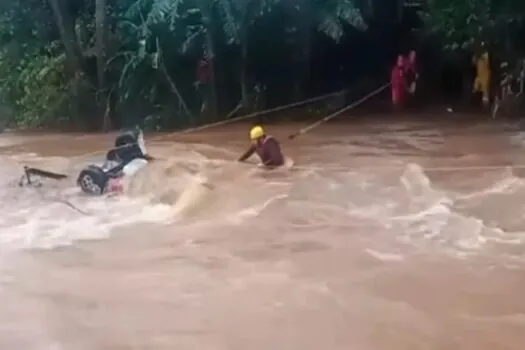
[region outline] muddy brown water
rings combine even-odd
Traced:
[[[113,135],[0,135],[2,170],[0,177],[0,349],[57,350],[183,349],[200,350],[304,350],[457,349],[468,350],[523,349],[525,342],[525,282],[524,153],[525,138],[518,130],[502,123],[473,123],[397,121],[393,118],[381,121],[325,125],[282,146],[295,167],[269,173],[252,165],[233,162],[246,145],[247,126],[233,126],[152,141],[156,135],[147,136],[150,151],[162,158],[131,181],[128,197],[86,198],[77,194],[72,181],[58,184],[45,182],[42,189],[18,188],[15,183],[23,163],[75,174],[84,165],[101,157],[81,155],[110,145]],[[298,124],[268,126],[269,131],[282,139],[297,130]],[[64,204],[66,200],[87,213],[83,214]],[[213,191],[200,185],[204,180],[213,185]]]

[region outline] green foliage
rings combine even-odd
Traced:
[[[339,1],[333,0],[328,1],[314,1],[314,6],[310,15],[315,17],[318,29],[323,32],[329,37],[337,41],[340,40],[344,33],[343,28],[343,24],[348,24],[362,31],[367,29],[367,26],[359,10],[356,6],[355,2],[348,0]]]
[[[0,97],[3,104],[10,106],[15,112],[18,125],[45,125],[68,122],[74,119],[70,111],[86,109],[81,101],[109,101],[107,105],[96,106],[99,114],[107,113],[116,114],[129,110],[136,110],[144,115],[157,115],[166,109],[178,109],[173,115],[183,123],[191,121],[191,113],[199,113],[199,93],[193,88],[196,60],[204,55],[215,58],[217,50],[239,49],[239,63],[247,59],[248,44],[260,29],[256,24],[269,18],[278,20],[276,13],[288,13],[289,21],[272,29],[272,35],[289,39],[282,42],[310,49],[309,38],[302,37],[309,30],[315,30],[338,42],[344,34],[345,25],[349,25],[361,31],[366,30],[367,26],[353,0],[110,0],[105,11],[109,25],[105,29],[107,37],[102,49],[97,46],[95,31],[95,14],[97,3],[93,0],[16,0],[0,5]],[[96,58],[102,55],[97,50],[104,50],[106,81],[103,87],[97,85]],[[148,124],[177,125],[164,113],[162,118],[149,117]],[[213,69],[219,71],[230,62],[216,61]],[[305,59],[309,59],[306,49],[300,49]],[[188,99],[191,110],[185,105]],[[107,99],[99,99],[103,94]],[[91,110],[85,114],[93,115]]]
[[[49,8],[40,1],[28,0],[7,3],[2,6],[3,13],[0,17],[0,99],[4,106],[9,106],[15,117],[10,121],[20,126],[34,126],[47,125],[58,121],[56,116],[65,116],[63,108],[68,99],[67,88],[67,80],[64,74],[64,56],[60,43],[54,39],[55,30]]]
[[[64,54],[57,52],[58,43],[54,42],[43,52],[27,53],[17,60],[10,60],[5,48],[0,54],[0,76],[2,76],[0,91],[5,103],[11,106],[16,113],[15,123],[21,126],[37,126],[53,124],[64,121],[55,117],[64,114],[68,95],[68,81],[64,73]]]
[[[425,29],[428,34],[432,34],[440,39],[445,49],[455,50],[471,48],[476,42],[485,41],[497,45],[508,39],[508,32],[519,30],[523,23],[525,11],[525,2],[517,0],[428,0],[426,9],[420,13],[425,23]]]
[[[92,120],[94,115],[108,115],[124,124],[137,118],[128,114],[151,115],[147,122],[153,130],[159,126],[180,126],[198,121],[192,117],[200,112],[204,91],[213,91],[231,98],[239,91],[245,100],[254,86],[264,83],[251,76],[249,59],[264,56],[263,63],[285,61],[311,68],[313,33],[321,33],[338,44],[350,26],[358,32],[367,30],[367,24],[361,14],[360,7],[373,8],[379,6],[379,0],[204,0],[110,0],[102,11],[106,14],[105,39],[97,43],[95,13],[102,2],[91,0],[15,0],[0,4],[0,100],[14,111],[19,125],[46,125],[74,120]],[[469,49],[477,41],[485,41],[505,52],[525,51],[523,42],[525,2],[517,0],[427,0],[420,14],[424,22],[424,33],[438,39],[447,50]],[[213,58],[213,83],[205,89],[194,89],[196,62],[204,55]],[[97,65],[104,63],[104,83],[98,82]],[[290,73],[289,79],[298,80],[303,71]],[[85,112],[86,116],[72,115],[73,111]],[[298,81],[291,84],[295,87],[303,83]]]

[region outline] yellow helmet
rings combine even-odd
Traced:
[[[255,126],[251,128],[250,133],[250,139],[253,141],[259,139],[259,138],[264,136],[264,131],[262,127],[260,126]]]

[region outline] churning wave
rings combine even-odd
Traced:
[[[467,193],[444,189],[434,184],[421,166],[415,163],[408,164],[401,168],[378,171],[309,167],[305,164],[289,171],[267,173],[252,166],[232,162],[220,157],[211,158],[193,149],[186,148],[166,153],[165,159],[153,163],[133,179],[125,196],[96,198],[80,197],[71,182],[64,186],[51,186],[35,190],[16,187],[12,182],[19,174],[21,156],[6,158],[0,193],[0,241],[3,246],[17,249],[32,248],[50,248],[71,244],[82,240],[105,239],[110,237],[115,228],[129,226],[138,223],[184,225],[188,224],[241,226],[248,221],[257,221],[295,229],[312,230],[321,227],[346,227],[354,231],[356,223],[370,230],[372,236],[382,235],[387,242],[450,253],[463,257],[479,254],[496,246],[521,244],[525,237],[519,228],[522,223],[520,206],[511,204],[524,194],[525,183],[504,168],[489,186]],[[24,155],[26,160],[76,173],[84,163],[73,164],[66,158],[39,158],[34,155]],[[370,246],[368,252],[379,260],[403,260],[398,251],[386,251],[378,245]],[[506,203],[510,203],[506,213],[498,212]],[[493,209],[487,212],[487,203],[497,203]]]

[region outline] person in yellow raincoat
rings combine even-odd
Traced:
[[[490,67],[489,54],[483,41],[481,44],[481,49],[480,53],[473,58],[473,62],[476,66],[476,75],[473,86],[473,93],[481,93],[482,97],[482,102],[484,106],[488,106],[490,99],[490,86],[491,72]]]

